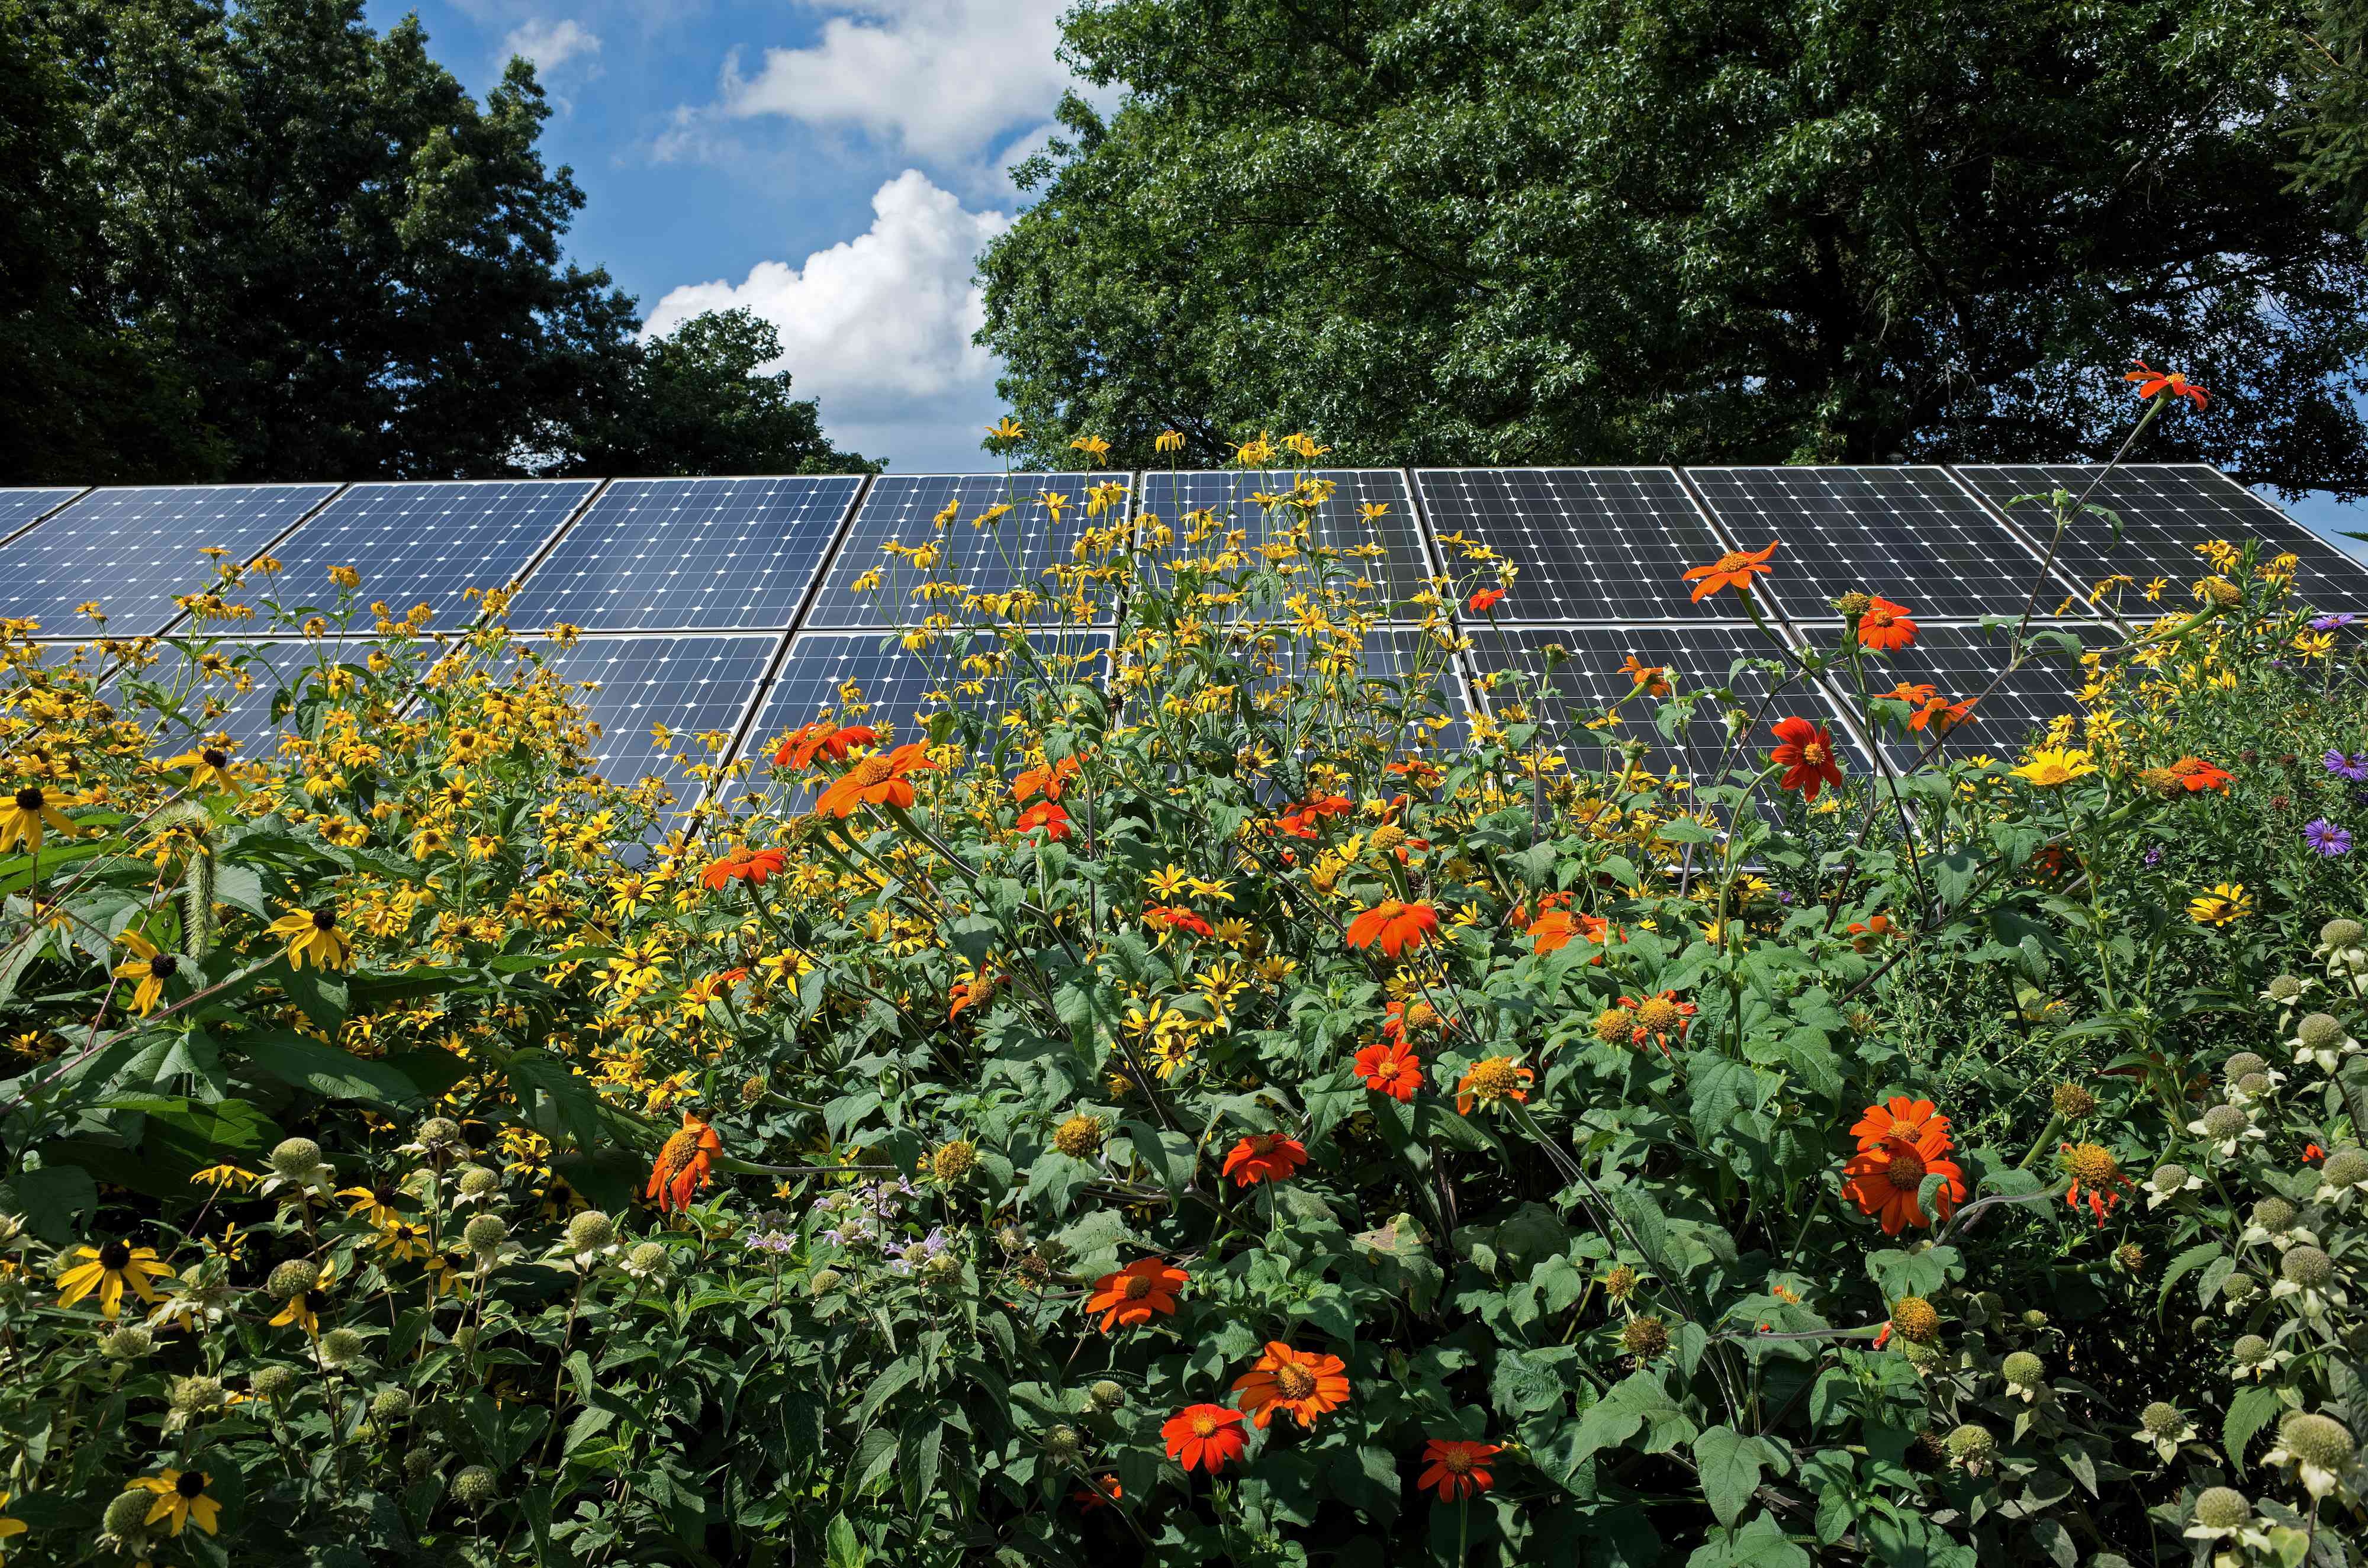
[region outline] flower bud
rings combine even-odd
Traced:
[[[1668,1349],[1669,1335],[1666,1324],[1657,1316],[1643,1315],[1630,1319],[1622,1331],[1622,1349],[1640,1359],[1650,1359]]]
[[[143,1488],[122,1492],[109,1501],[103,1514],[102,1526],[107,1534],[119,1540],[128,1540],[143,1529],[147,1514],[156,1500],[155,1494]]]
[[[2236,1082],[2251,1074],[2263,1072],[2269,1064],[2260,1054],[2249,1051],[2242,1051],[2232,1057],[2224,1064],[2223,1076],[2226,1081]]]
[[[2237,1338],[2232,1348],[2232,1357],[2238,1366],[2248,1369],[2258,1367],[2270,1358],[2272,1348],[2269,1341],[2258,1334],[2248,1334]]]
[[[2055,1114],[2066,1119],[2078,1119],[2093,1115],[2098,1106],[2092,1094],[2083,1086],[2067,1082],[2056,1085],[2052,1093],[2052,1105]]]
[[[2272,1196],[2258,1201],[2251,1210],[2251,1223],[2272,1234],[2280,1233],[2291,1228],[2297,1217],[2295,1207],[2285,1199]]]
[[[381,1390],[373,1398],[370,1407],[372,1417],[384,1425],[391,1426],[401,1423],[408,1417],[414,1406],[412,1396],[404,1389],[391,1386]]]
[[[2348,1428],[2332,1417],[2318,1414],[2295,1413],[2285,1416],[2279,1429],[2279,1445],[2307,1465],[2326,1471],[2341,1471],[2356,1454],[2356,1443]]]
[[[283,1364],[275,1364],[259,1369],[252,1377],[251,1385],[256,1394],[264,1400],[276,1402],[292,1392],[298,1384],[301,1375],[296,1368]]]
[[[464,1354],[472,1351],[479,1340],[480,1331],[474,1324],[464,1324],[454,1329],[449,1337],[455,1351]]]
[[[320,1268],[308,1259],[287,1259],[275,1267],[268,1278],[266,1290],[269,1295],[283,1301],[317,1287],[320,1279]]]
[[[1100,1150],[1104,1137],[1104,1123],[1099,1117],[1080,1113],[1066,1119],[1053,1133],[1053,1145],[1059,1152],[1070,1157],[1082,1160],[1090,1159]]]
[[[1042,1447],[1048,1457],[1055,1460],[1064,1462],[1074,1458],[1082,1449],[1080,1435],[1072,1427],[1064,1424],[1052,1426],[1042,1433]]]
[[[138,1360],[148,1355],[154,1346],[153,1335],[144,1326],[124,1325],[111,1329],[103,1335],[100,1342],[102,1353],[114,1359],[123,1361]]]
[[[2338,1045],[2346,1037],[2342,1024],[2331,1015],[2320,1012],[2305,1015],[2296,1026],[2296,1036],[2303,1045],[2314,1051],[2330,1049]]]
[[[817,1271],[811,1277],[809,1285],[810,1294],[816,1296],[825,1295],[840,1288],[844,1282],[844,1277],[838,1270],[827,1267]]]
[[[2368,1179],[2368,1152],[2358,1148],[2342,1148],[2328,1155],[2321,1167],[2321,1176],[2325,1183],[2340,1190]]]
[[[415,1483],[425,1479],[433,1472],[438,1462],[438,1456],[434,1450],[426,1447],[415,1447],[404,1454],[403,1468],[406,1480]]]
[[[175,1379],[170,1388],[169,1406],[173,1414],[185,1417],[198,1415],[221,1407],[226,1396],[220,1378],[210,1375],[199,1374]]]
[[[574,1216],[569,1223],[567,1233],[568,1251],[579,1254],[599,1251],[612,1244],[616,1238],[615,1225],[609,1216],[598,1210],[587,1210]]]
[[[931,1158],[931,1169],[938,1180],[950,1185],[960,1182],[973,1171],[977,1162],[977,1153],[974,1144],[968,1140],[957,1139],[941,1145]]]
[[[450,1490],[452,1497],[461,1506],[472,1509],[483,1509],[498,1500],[498,1489],[495,1476],[492,1471],[483,1465],[472,1465],[463,1469],[452,1480]]]
[[[1088,1401],[1097,1409],[1105,1413],[1115,1411],[1126,1403],[1127,1396],[1125,1389],[1114,1381],[1104,1379],[1093,1383],[1087,1392]]]
[[[306,1181],[315,1176],[322,1164],[322,1151],[317,1142],[306,1138],[293,1137],[281,1142],[270,1152],[269,1162],[276,1174],[290,1181]]]

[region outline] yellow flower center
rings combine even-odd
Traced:
[[[1520,1066],[1510,1058],[1499,1057],[1484,1061],[1470,1070],[1465,1082],[1476,1097],[1489,1099],[1502,1097],[1514,1092],[1520,1084]]]
[[[2063,1155],[2064,1167],[2077,1181],[2092,1186],[2107,1183],[2120,1175],[2118,1164],[2109,1151],[2094,1143],[2082,1143],[2069,1148]]]
[[[662,1147],[657,1163],[658,1168],[670,1174],[680,1169],[689,1163],[697,1145],[697,1136],[686,1128],[673,1133]]]
[[[1811,740],[1803,746],[1802,754],[1804,761],[1812,765],[1822,764],[1827,758],[1827,754],[1826,746],[1817,742]]]
[[[1439,1016],[1435,1008],[1428,1002],[1417,1001],[1410,1005],[1404,1012],[1405,1024],[1411,1028],[1427,1028],[1436,1023]]]
[[[1676,1003],[1669,998],[1656,996],[1645,1000],[1637,1010],[1636,1018],[1638,1026],[1656,1032],[1665,1032],[1676,1027],[1682,1017]]]
[[[1615,1007],[1601,1012],[1594,1021],[1593,1033],[1599,1040],[1608,1044],[1616,1043],[1627,1035],[1632,1026],[1630,1014],[1623,1009]]]
[[[1217,1424],[1214,1418],[1205,1414],[1196,1414],[1191,1419],[1191,1429],[1195,1436],[1204,1439],[1212,1437],[1217,1428]]]
[[[1938,1312],[1928,1301],[1919,1297],[1904,1297],[1895,1304],[1890,1322],[1896,1333],[1912,1342],[1927,1345],[1938,1337],[1941,1325]]]
[[[1927,1172],[1927,1165],[1920,1153],[1912,1148],[1894,1147],[1884,1171],[1892,1187],[1903,1192],[1913,1193],[1918,1189]]]
[[[881,783],[893,776],[893,768],[886,758],[875,754],[860,759],[849,772],[848,781],[859,788],[868,788]]]
[[[1452,1473],[1459,1476],[1469,1472],[1473,1467],[1473,1461],[1469,1454],[1460,1447],[1449,1447],[1444,1449],[1440,1458],[1442,1467]]]
[[[1277,1388],[1285,1399],[1292,1401],[1304,1400],[1315,1392],[1317,1385],[1315,1376],[1303,1366],[1296,1363],[1284,1363],[1273,1373]]]

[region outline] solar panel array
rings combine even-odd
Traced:
[[[1286,550],[1290,474],[1155,472],[467,482],[0,490],[0,616],[31,618],[59,645],[89,633],[77,607],[97,601],[110,634],[213,633],[187,620],[173,600],[209,581],[206,549],[236,564],[269,554],[279,572],[247,574],[246,595],[291,606],[336,603],[333,567],[355,569],[360,603],[430,604],[446,631],[475,619],[461,592],[518,584],[510,621],[565,679],[598,682],[597,763],[614,780],[657,776],[684,801],[700,793],[700,765],[746,756],[759,788],[777,736],[816,716],[865,720],[908,739],[948,704],[996,733],[1015,658],[989,639],[905,635],[935,616],[964,621],[964,599],[1032,592],[1014,611],[1039,627],[1020,660],[1097,672],[1110,654],[1110,588],[1098,589],[1097,627],[1067,625],[1051,569],[1076,565],[1086,528],[1166,528],[1169,555],[1212,556],[1231,547],[1281,576],[1281,592],[1240,608],[1229,644],[1269,635],[1254,625],[1318,574],[1307,552]],[[1369,710],[1392,699],[1391,676],[1437,669],[1453,722],[1436,744],[1459,744],[1475,708],[1503,722],[1540,716],[1582,766],[1590,742],[1643,740],[1647,765],[1695,774],[1715,764],[1728,733],[1713,699],[1671,736],[1637,722],[1587,726],[1632,687],[1622,662],[1669,671],[1680,691],[1727,687],[1733,663],[1767,647],[1737,595],[1691,596],[1686,570],[1781,539],[1760,597],[1773,635],[1792,647],[1837,634],[1839,595],[1871,591],[1914,607],[1921,631],[1913,648],[1869,658],[1873,681],[1983,700],[1944,749],[2004,756],[2075,703],[2081,671],[2068,658],[2005,668],[2004,645],[1972,624],[1980,614],[2017,611],[2039,581],[2038,623],[2098,645],[2160,609],[2142,590],[2159,577],[2180,603],[2214,540],[2294,556],[2296,595],[2314,608],[2368,614],[2368,569],[2217,471],[2193,465],[2091,466],[1323,470],[1308,533],[1382,617],[1359,655],[1358,699]],[[252,755],[273,740],[268,692],[291,664],[336,656],[336,642],[300,643],[265,619],[232,625],[257,689],[237,694],[219,668],[206,677],[225,710],[204,721]],[[1456,608],[1470,647],[1449,658],[1414,598],[1439,574],[1488,580],[1491,556],[1517,569],[1501,601],[1484,612]],[[1754,726],[1780,709],[1857,723],[1839,692],[1767,694],[1764,678],[1747,670],[1733,685]],[[2122,522],[2078,517],[2043,572],[2052,515],[2014,496],[2090,485]],[[1497,676],[1539,672],[1553,643],[1569,651],[1542,703]],[[1264,692],[1321,676],[1285,653],[1256,684]],[[1883,742],[1898,761],[1922,749],[1928,731]],[[2131,581],[2090,605],[2081,591],[2115,574]],[[572,645],[542,635],[563,621],[583,630]],[[919,563],[887,545],[935,547]],[[719,754],[696,744],[701,732],[729,739]]]

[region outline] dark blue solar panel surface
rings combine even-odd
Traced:
[[[1447,571],[1461,583],[1481,567],[1468,552],[1481,547],[1520,570],[1494,613],[1499,620],[1744,619],[1731,594],[1713,596],[1696,605],[1682,574],[1691,567],[1715,562],[1725,550],[1672,470],[1665,468],[1420,469],[1413,476]]]
[[[2119,639],[2097,625],[2058,624],[2039,629],[2049,635],[2010,675],[2003,675],[2009,655],[2006,633],[1987,633],[1977,628],[1926,623],[1911,647],[1864,663],[1868,687],[1880,696],[1900,685],[1933,687],[1936,696],[1952,700],[1980,697],[1971,718],[1941,738],[1938,755],[1959,758],[1979,755],[2011,759],[2056,716],[2079,711],[2076,697],[2085,676],[2080,665],[2055,642],[2054,633],[2076,635],[2089,648],[2106,647]],[[1885,753],[1898,766],[1913,760],[1936,738],[1929,719],[1924,732],[1885,730]],[[1835,646],[1840,628],[1832,625],[1803,629],[1816,645]],[[1858,706],[1854,695],[1846,699],[1855,714]]]
[[[1414,749],[1455,749],[1466,739],[1466,699],[1455,663],[1429,634],[1404,628],[1376,628],[1357,642],[1354,667],[1330,651],[1339,645],[1328,640],[1313,648],[1293,632],[1267,632],[1246,627],[1223,633],[1224,648],[1247,660],[1256,698],[1281,719],[1286,698],[1329,689],[1338,694],[1326,705],[1331,724],[1354,725],[1374,733],[1395,715],[1394,746]]]
[[[0,488],[0,540],[4,540],[58,507],[80,493],[77,487],[55,487],[51,488]]]
[[[2043,577],[2042,558],[1940,467],[1802,467],[1693,468],[1686,472],[1725,533],[1755,551],[1771,538],[1782,541],[1769,563],[1772,571],[1754,585],[1797,620],[1831,618],[1833,599],[1850,591],[1880,596],[1934,618],[2019,613]],[[2067,593],[2067,585],[2049,579],[2040,594],[2039,613],[2055,612]]]
[[[108,616],[107,631],[116,636],[160,633],[178,615],[173,598],[205,587],[214,575],[200,550],[218,547],[234,562],[250,559],[339,487],[324,484],[112,488],[93,492],[0,549],[0,613],[40,619],[44,635],[72,635],[89,628],[74,611],[85,601],[97,601]]]
[[[705,789],[689,769],[701,763],[723,764],[728,752],[711,752],[695,738],[704,732],[735,733],[781,640],[774,635],[584,637],[566,648],[540,638],[526,640],[551,671],[570,683],[599,683],[600,689],[575,698],[602,732],[592,746],[598,773],[610,782],[627,788],[652,775],[663,778],[677,804],[688,807]],[[652,727],[663,726],[671,733],[671,747],[660,749]]]
[[[366,650],[333,642],[266,641],[214,642],[194,660],[171,644],[157,647],[155,661],[140,673],[140,681],[163,688],[154,703],[134,696],[121,674],[109,682],[108,697],[153,728],[152,751],[159,755],[186,751],[227,737],[233,756],[248,761],[275,755],[279,736],[297,733],[299,719],[292,710],[275,724],[271,711],[276,695],[283,689],[301,696],[319,672],[363,657]],[[219,714],[206,712],[211,700],[224,705]],[[432,649],[418,653],[422,665],[433,659]]]
[[[1500,723],[1520,717],[1539,722],[1567,751],[1572,767],[1618,769],[1622,764],[1616,748],[1627,741],[1643,741],[1648,747],[1639,765],[1659,774],[1702,779],[1716,769],[1723,756],[1748,771],[1773,743],[1767,729],[1778,718],[1795,713],[1830,725],[1833,713],[1815,692],[1795,685],[1763,713],[1760,708],[1771,687],[1766,672],[1749,669],[1729,679],[1736,659],[1778,657],[1766,637],[1750,627],[1603,627],[1474,628],[1470,656],[1481,691]],[[1726,754],[1728,729],[1720,701],[1706,696],[1698,699],[1690,719],[1668,736],[1658,726],[1659,704],[1622,668],[1632,656],[1640,665],[1664,669],[1674,693],[1732,687],[1748,718],[1757,715],[1758,732]],[[1545,649],[1559,643],[1569,656],[1548,675]],[[1557,694],[1540,701],[1534,695],[1536,678],[1544,677]],[[1518,684],[1492,680],[1508,670],[1531,678]],[[1588,727],[1619,702],[1615,723]]]
[[[1097,484],[1130,485],[1131,475],[1021,473],[1010,475],[882,475],[874,480],[854,519],[847,542],[833,562],[805,624],[824,630],[910,625],[936,613],[962,620],[964,596],[1031,590],[1040,599],[1024,616],[1030,624],[1057,623],[1064,619],[1048,567],[1074,565],[1072,548],[1087,527],[1087,492]],[[938,548],[939,560],[925,571],[882,550],[885,544]],[[1100,619],[1110,619],[1114,592],[1105,585],[1095,591]],[[959,592],[938,597],[918,590],[930,582],[958,585]],[[1090,520],[1096,529],[1124,520],[1121,511]],[[881,579],[877,590],[859,589],[858,582],[876,570]],[[1062,497],[1059,523],[1042,496],[1049,493]],[[954,517],[941,532],[934,521],[951,505]],[[1007,504],[1011,510],[979,527],[976,521]]]
[[[2118,513],[2122,525],[2118,542],[2110,520],[2089,514],[2074,519],[2058,548],[2058,559],[2069,574],[2085,586],[2118,574],[2133,579],[2133,587],[2107,590],[2103,600],[2139,619],[2192,606],[2189,586],[2212,570],[2196,547],[2216,539],[2240,548],[2249,540],[2260,540],[2260,562],[2289,551],[2298,558],[2294,589],[2299,602],[2318,609],[2368,612],[2368,568],[2235,481],[2204,465],[2135,465],[2115,469],[2087,499]],[[1964,465],[1958,471],[1967,483],[2001,506],[2020,494],[2044,495],[2060,487],[2078,497],[2101,471],[2101,465]],[[2052,512],[2044,498],[2012,507],[2007,515],[2044,543],[2055,528]],[[2143,589],[2157,577],[2165,580],[2162,604],[2144,600]]]
[[[855,476],[620,480],[610,484],[572,526],[512,602],[511,625],[518,631],[541,630],[563,621],[590,631],[785,630],[791,626],[860,486]]]
[[[378,482],[355,485],[273,552],[285,569],[276,586],[264,589],[286,607],[332,607],[339,594],[328,576],[332,567],[351,566],[360,574],[358,603],[385,602],[398,616],[423,600],[434,608],[437,626],[454,629],[474,619],[478,607],[462,599],[466,588],[499,589],[521,575],[537,551],[592,491],[596,481]]]
[[[1313,545],[1339,553],[1335,560],[1285,559],[1271,562],[1287,594],[1313,591],[1319,581],[1350,588],[1360,601],[1396,606],[1391,619],[1419,620],[1420,611],[1404,602],[1426,589],[1432,574],[1401,473],[1395,470],[1323,470],[1304,476],[1330,494],[1311,509],[1276,503],[1273,498],[1292,495],[1299,477],[1290,472],[1217,471],[1145,473],[1143,482],[1144,528],[1156,517],[1174,537],[1163,547],[1146,532],[1143,540],[1161,561],[1210,561],[1228,547],[1230,532],[1239,531],[1246,552],[1284,544],[1304,512]],[[1212,515],[1206,523],[1190,516],[1201,511]]]

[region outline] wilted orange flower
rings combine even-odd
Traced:
[[[2169,771],[2190,792],[2215,791],[2226,794],[2234,778],[2233,774],[2198,757],[2187,755],[2171,765]]]
[[[990,974],[982,973],[954,983],[950,990],[949,1020],[962,1011],[984,1004],[991,998],[996,988],[996,979]]]
[[[2120,1168],[2114,1155],[2100,1144],[2086,1142],[2078,1144],[2059,1144],[2059,1156],[2064,1169],[2072,1178],[2066,1195],[2066,1205],[2078,1209],[2085,1199],[2101,1230],[2107,1213],[2135,1184]]]
[[[1355,1059],[1355,1069],[1370,1091],[1384,1094],[1403,1103],[1409,1102],[1423,1082],[1423,1066],[1417,1054],[1403,1043],[1376,1043],[1361,1050]]]
[[[668,1138],[655,1164],[644,1198],[655,1200],[664,1213],[686,1210],[694,1192],[712,1184],[711,1160],[723,1152],[720,1138],[704,1119],[686,1111],[681,1128]]]
[[[1041,828],[1046,830],[1050,841],[1058,842],[1069,836],[1073,830],[1071,821],[1063,806],[1045,799],[1030,807],[1019,816],[1016,826],[1019,831],[1027,832]]]
[[[814,815],[847,818],[860,804],[882,805],[904,809],[913,805],[916,794],[908,776],[914,772],[938,767],[927,758],[925,746],[916,742],[899,745],[887,755],[874,754],[864,756],[824,791],[814,806]]]
[[[1863,922],[1850,922],[1846,928],[1846,933],[1852,937],[1853,949],[1862,954],[1867,952],[1874,942],[1889,936],[1892,932],[1893,923],[1887,915],[1877,913]]]
[[[2183,374],[2176,372],[2156,372],[2141,359],[2132,361],[2138,368],[2123,376],[2125,382],[2138,383],[2135,393],[2143,399],[2150,399],[2166,392],[2171,396],[2188,398],[2200,411],[2208,405],[2208,394],[2206,390],[2187,381]]]
[[[1440,930],[1436,911],[1428,902],[1405,903],[1387,898],[1374,907],[1360,914],[1349,926],[1346,935],[1349,946],[1365,949],[1378,943],[1385,954],[1395,959],[1408,949],[1418,948]]]
[[[1213,929],[1204,918],[1187,906],[1166,906],[1154,904],[1146,907],[1143,918],[1145,925],[1161,926],[1171,930],[1181,929],[1201,937],[1213,936]]]
[[[1122,1486],[1114,1476],[1089,1477],[1089,1487],[1081,1489],[1072,1494],[1072,1501],[1076,1503],[1081,1514],[1090,1512],[1123,1497]]]
[[[1626,655],[1619,673],[1628,676],[1633,687],[1645,687],[1651,698],[1665,698],[1672,688],[1667,678],[1666,666],[1643,665],[1634,654]]]
[[[1043,767],[1032,767],[1022,771],[1014,780],[1014,800],[1023,802],[1040,794],[1047,801],[1059,801],[1068,780],[1077,778],[1082,767],[1075,756],[1067,756]]]
[[[1520,1063],[1515,1057],[1490,1057],[1471,1066],[1458,1083],[1456,1105],[1459,1115],[1469,1115],[1475,1103],[1489,1108],[1503,1100],[1526,1103],[1529,1086],[1535,1082],[1534,1071]]]
[[[1917,629],[1908,608],[1875,595],[1859,620],[1856,634],[1861,645],[1876,652],[1893,652],[1911,646],[1916,640]]]
[[[1318,1416],[1347,1403],[1350,1387],[1340,1358],[1319,1353],[1303,1353],[1280,1341],[1269,1343],[1251,1370],[1233,1382],[1240,1405],[1258,1428],[1264,1429],[1278,1411],[1292,1415],[1303,1428],[1312,1427]]]
[[[1169,1458],[1178,1460],[1188,1472],[1197,1465],[1214,1476],[1225,1464],[1242,1457],[1247,1446],[1241,1413],[1220,1405],[1201,1403],[1185,1408],[1163,1425],[1162,1434]]]
[[[720,891],[737,879],[761,886],[770,875],[780,873],[786,866],[786,856],[779,847],[754,851],[737,850],[710,863],[701,872],[700,882],[710,891]]]
[[[1731,586],[1740,593],[1749,594],[1752,577],[1770,574],[1770,568],[1765,564],[1782,541],[1772,540],[1769,545],[1757,552],[1729,551],[1713,564],[1692,568],[1683,574],[1683,580],[1697,583],[1691,597],[1695,603],[1722,588]]]
[[[1176,1293],[1190,1280],[1187,1273],[1156,1257],[1142,1259],[1099,1279],[1084,1308],[1088,1315],[1102,1312],[1101,1332],[1108,1335],[1113,1324],[1132,1327],[1148,1322],[1156,1314],[1173,1315],[1176,1306]]]
[[[1678,1000],[1674,990],[1666,990],[1639,1001],[1624,995],[1619,998],[1619,1006],[1628,1011],[1633,1020],[1631,1044],[1640,1048],[1649,1040],[1668,1053],[1668,1038],[1673,1033],[1682,1039],[1690,1020],[1699,1010],[1695,1004]]]
[[[1344,814],[1354,810],[1354,805],[1346,796],[1336,794],[1305,802],[1277,817],[1275,825],[1276,831],[1293,836],[1307,838],[1318,836],[1320,819]]]
[[[1785,770],[1778,783],[1784,790],[1799,790],[1806,801],[1814,801],[1824,787],[1840,785],[1843,777],[1835,757],[1829,729],[1796,716],[1779,721],[1771,729],[1779,744],[1770,753],[1770,762]]]
[[[1501,1449],[1499,1445],[1456,1440],[1429,1439],[1422,1456],[1428,1466],[1418,1477],[1419,1487],[1436,1489],[1440,1501],[1458,1501],[1487,1490],[1494,1481],[1487,1464]]]
[[[879,738],[876,731],[867,724],[841,728],[829,721],[814,721],[787,736],[773,756],[775,766],[786,766],[803,770],[818,755],[834,761],[843,760],[855,745],[873,743]]]
[[[1452,1027],[1454,1020],[1452,1017],[1443,1019],[1435,1007],[1428,1001],[1417,1000],[1410,1004],[1404,1000],[1394,1000],[1386,1005],[1382,1028],[1385,1038],[1401,1045],[1407,1044],[1407,1030],[1437,1027]]]
[[[1467,610],[1475,614],[1486,612],[1505,597],[1505,591],[1497,586],[1477,590],[1467,599]]]
[[[1277,1181],[1291,1178],[1308,1157],[1303,1143],[1281,1134],[1259,1133],[1243,1137],[1228,1153],[1222,1167],[1222,1175],[1233,1177],[1238,1187],[1246,1187],[1260,1181]]]

